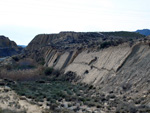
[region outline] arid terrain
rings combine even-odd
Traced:
[[[14,44],[6,45],[0,44],[1,49],[4,49],[11,45],[11,48],[15,48],[15,52],[9,54],[9,50],[6,55],[1,55],[0,62],[0,113],[150,113],[150,37],[133,32],[127,32],[122,31],[118,32],[61,32],[57,34],[39,34],[32,40],[26,48],[20,49]]]

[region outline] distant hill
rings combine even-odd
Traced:
[[[141,30],[137,30],[136,32],[146,36],[150,35],[150,30],[148,29],[143,29]]]
[[[26,45],[18,45],[19,47],[26,48]]]
[[[0,35],[0,58],[3,57],[5,57],[15,55],[21,53],[21,51],[23,48],[22,47],[18,47],[16,43],[13,41],[12,41],[7,37]]]

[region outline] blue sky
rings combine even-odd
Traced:
[[[0,35],[4,35],[17,42],[17,44],[27,45],[34,37],[35,35],[43,33],[57,33],[61,31],[86,31],[84,32],[91,31],[122,31],[120,30],[129,31],[134,31],[138,29],[150,28],[150,10],[149,3],[150,5],[150,0],[0,0]]]

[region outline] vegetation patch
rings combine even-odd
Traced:
[[[44,102],[45,97],[46,98],[47,104],[52,110],[55,110],[60,107],[62,109],[67,107],[68,109],[72,107],[73,106],[77,106],[74,104],[78,103],[80,105],[85,105],[89,107],[97,106],[101,106],[101,103],[96,102],[93,100],[96,100],[96,97],[91,97],[92,92],[94,92],[94,89],[92,88],[89,89],[90,86],[83,84],[72,84],[71,82],[67,81],[58,80],[54,80],[49,77],[45,77],[41,79],[36,81],[19,81],[16,83],[10,83],[9,86],[18,94],[26,97],[32,99],[32,102],[38,103],[39,102]],[[66,106],[64,102],[63,104],[64,99],[67,103],[68,102]]]

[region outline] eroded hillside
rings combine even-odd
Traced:
[[[149,70],[150,66],[149,62],[150,62],[150,51],[149,41],[141,35],[135,33],[125,32],[98,33],[84,33],[66,32],[62,32],[58,34],[46,35],[39,35],[34,38],[27,48],[29,50],[36,51],[40,50],[45,50],[43,55],[45,60],[45,66],[52,67],[56,69],[63,70],[67,73],[68,72],[72,72],[76,73],[79,78],[78,82],[87,83],[99,88],[103,91],[108,92],[114,91],[116,94],[125,95],[127,94],[132,96],[134,100],[139,96],[143,96],[143,93],[147,93],[149,96],[150,86],[150,72]],[[150,105],[149,97],[144,97],[148,99],[144,104]]]
[[[62,32],[58,34],[45,34],[37,35],[30,43],[26,49],[24,54],[17,56],[12,59],[16,61],[16,65],[12,66],[11,65],[11,69],[5,69],[0,73],[3,78],[7,77],[17,81],[14,85],[10,83],[7,85],[17,92],[17,94],[30,98],[32,102],[49,110],[53,112],[61,112],[67,110],[68,112],[87,113],[97,112],[98,113],[103,112],[122,113],[126,112],[133,113],[139,112],[144,113],[149,113],[150,109],[150,70],[149,72],[150,64],[150,42],[149,37],[145,37],[137,33],[129,32],[89,32],[85,33],[81,32],[78,33],[74,32]]]

